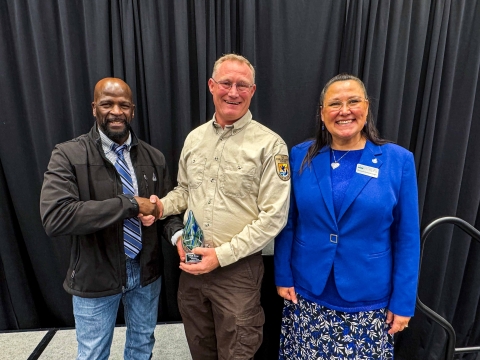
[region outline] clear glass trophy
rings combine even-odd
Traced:
[[[204,239],[202,230],[196,221],[192,210],[189,210],[188,217],[186,223],[184,227],[182,236],[183,238],[183,246],[186,256],[185,263],[197,263],[201,261],[202,257],[203,256],[192,253],[192,250],[197,247],[203,247],[203,239]]]

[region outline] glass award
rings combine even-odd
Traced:
[[[189,210],[188,217],[186,223],[184,227],[182,236],[183,238],[183,246],[186,256],[185,263],[197,263],[201,261],[202,257],[203,256],[192,253],[192,250],[197,247],[203,247],[203,232],[197,222],[192,211],[193,210]]]

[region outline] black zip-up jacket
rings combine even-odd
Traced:
[[[83,297],[103,297],[121,292],[126,283],[126,272],[123,239],[123,219],[137,216],[134,206],[127,197],[122,195],[122,184],[115,168],[105,156],[102,147],[101,139],[95,124],[88,134],[82,135],[72,140],[56,145],[52,153],[41,191],[40,208],[43,225],[49,236],[70,235],[72,240],[70,263],[64,285],[65,290],[71,294]],[[163,198],[172,187],[163,155],[160,151],[140,140],[131,132],[132,137],[131,158],[138,183],[139,196],[147,198],[153,194]],[[138,256],[141,268],[141,285],[144,286],[156,280],[163,272],[163,259],[160,241],[160,231],[168,241],[175,232],[183,228],[182,219],[175,215],[148,227],[142,226],[142,249]]]

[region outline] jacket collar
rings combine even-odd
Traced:
[[[372,180],[372,177],[356,173],[351,179],[347,190],[337,219],[336,220],[333,202],[333,193],[331,179],[330,154],[330,146],[325,146],[312,161],[313,167],[327,208],[333,221],[339,223],[342,217],[367,184]],[[382,152],[381,147],[367,140],[364,150],[360,159],[359,164],[368,166],[379,169],[383,163],[381,159]]]
[[[102,143],[100,135],[97,127],[97,123],[95,122],[88,135],[91,140],[92,141],[98,146],[102,147]],[[131,142],[130,147],[134,147],[134,146],[138,145],[138,139],[135,134],[133,130],[134,129],[130,129]]]

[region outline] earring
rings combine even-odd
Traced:
[[[322,131],[326,130],[325,129],[325,126],[323,120],[322,122]]]

